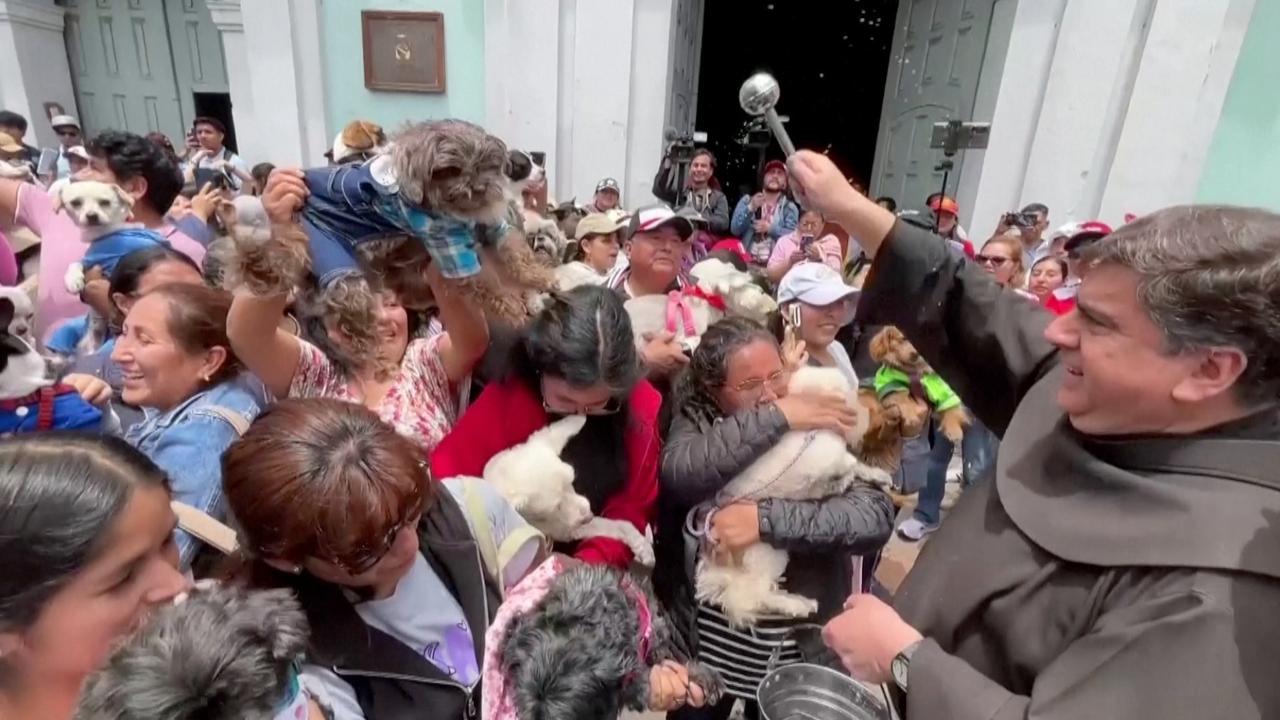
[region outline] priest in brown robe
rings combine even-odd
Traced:
[[[802,151],[789,166],[808,203],[848,229],[875,261],[860,304],[875,322],[896,324],[1002,442],[994,479],[968,489],[921,553],[890,607],[869,596],[853,597],[824,635],[853,675],[900,690],[906,720],[1280,719],[1280,216],[1263,210],[1215,206],[1173,207],[1127,224],[1086,250],[1077,310],[1057,319],[1021,296],[1003,290],[929,231],[909,226],[851,189],[828,158]]]

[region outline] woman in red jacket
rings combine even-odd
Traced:
[[[432,476],[441,479],[461,475],[481,477],[486,463],[498,453],[526,441],[533,432],[562,417],[579,413],[588,416],[584,429],[566,445],[562,458],[575,469],[575,490],[588,499],[595,515],[630,522],[644,534],[657,499],[657,473],[661,446],[658,429],[661,396],[644,378],[634,343],[633,332],[621,298],[612,291],[593,286],[581,286],[554,298],[530,323],[512,351],[505,377],[492,381],[431,454]],[[584,540],[568,550],[580,560],[626,568],[632,561],[632,552],[618,540],[597,537]]]

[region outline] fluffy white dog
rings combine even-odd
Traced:
[[[755,283],[751,276],[718,259],[711,258],[694,265],[690,272],[696,292],[687,291],[665,295],[650,295],[629,299],[624,305],[632,322],[637,344],[642,344],[662,331],[672,332],[688,352],[693,352],[706,328],[726,315],[740,316],[764,323],[768,315],[777,308],[776,302]],[[708,297],[721,300],[725,309],[718,309]]]
[[[819,499],[843,493],[859,481],[885,487],[890,480],[884,472],[861,463],[855,454],[869,423],[868,411],[856,399],[856,389],[849,386],[843,374],[834,368],[805,367],[793,372],[788,391],[844,393],[857,413],[857,423],[845,438],[832,431],[793,431],[723,488],[717,501],[721,506],[740,501],[758,501],[765,498]],[[720,607],[734,626],[750,625],[763,616],[807,617],[818,609],[816,601],[780,589],[779,585],[788,561],[788,553],[764,543],[756,543],[736,555],[704,552],[698,563],[695,581],[696,598]]]
[[[496,487],[501,493],[528,522],[553,541],[568,542],[594,537],[610,537],[625,543],[633,552],[636,562],[650,567],[655,562],[652,547],[646,538],[629,522],[594,516],[586,499],[573,489],[574,469],[560,457],[567,442],[584,428],[586,417],[578,415],[564,418],[534,433],[525,443],[506,450],[493,457],[483,469],[484,480]]]
[[[54,200],[54,210],[64,209],[71,218],[82,230],[82,239],[90,244],[125,227],[132,210],[133,198],[119,186],[95,181],[83,181],[64,185]],[[68,293],[79,293],[85,286],[85,271],[82,263],[76,262],[68,267],[64,280]]]

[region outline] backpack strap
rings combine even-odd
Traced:
[[[463,491],[462,509],[472,530],[487,573],[494,582],[501,595],[505,596],[504,575],[506,569],[522,548],[532,541],[540,545],[545,541],[542,535],[536,528],[526,524],[508,533],[500,544],[496,542],[494,531],[482,494],[477,490],[477,483],[486,482],[477,478],[459,478]]]
[[[236,432],[237,436],[243,436],[249,428],[250,423],[242,414],[224,406],[215,406],[207,406],[200,409],[222,419],[229,423]]]
[[[171,501],[171,507],[178,519],[179,528],[226,555],[234,554],[239,549],[237,534],[233,529],[194,507],[178,501]]]

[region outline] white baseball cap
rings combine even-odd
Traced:
[[[840,301],[855,298],[859,295],[859,290],[846,284],[839,272],[820,262],[805,261],[796,265],[789,270],[779,283],[777,291],[777,299],[780,305],[797,300],[811,306],[825,307]],[[853,306],[850,302],[849,316],[846,322],[852,319]]]
[[[62,115],[56,115],[51,118],[50,123],[51,127],[55,129],[59,127],[70,126],[79,129],[80,127],[78,121],[74,116],[64,114]]]

